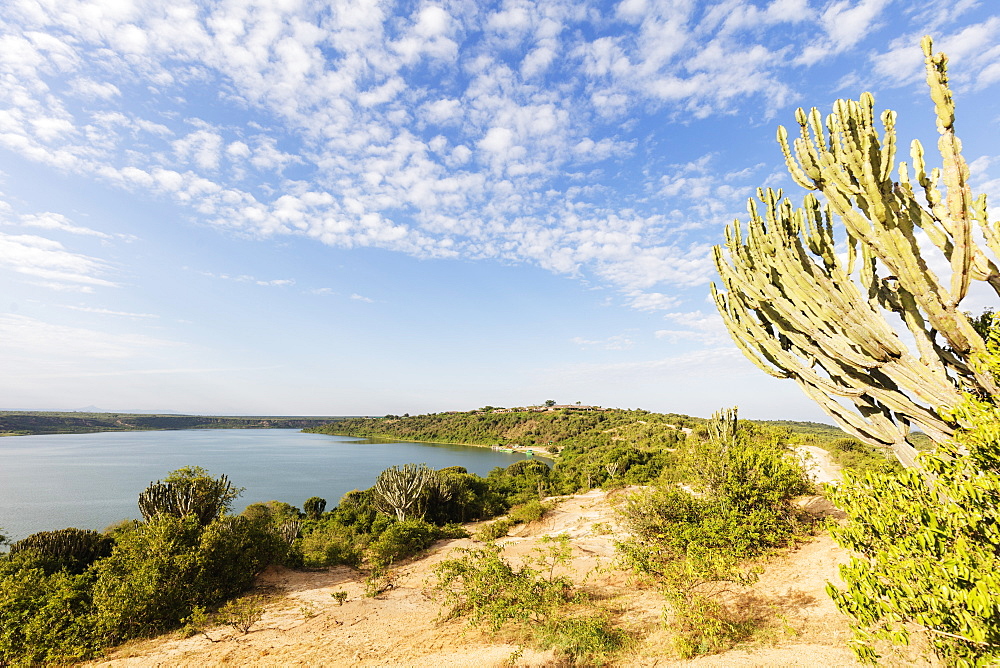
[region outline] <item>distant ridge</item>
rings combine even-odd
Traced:
[[[184,413],[172,410],[152,409],[120,409],[114,410],[98,407],[91,405],[83,408],[73,409],[67,412],[94,413],[132,414],[157,415],[183,415]]]

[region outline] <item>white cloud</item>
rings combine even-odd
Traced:
[[[665,314],[665,318],[671,321],[680,328],[656,330],[655,334],[657,339],[665,339],[673,343],[684,341],[693,341],[715,346],[728,342],[730,338],[724,323],[716,310],[705,314],[702,310],[691,312],[678,312]]]
[[[0,266],[17,273],[42,279],[52,286],[93,288],[94,287],[117,287],[116,283],[100,277],[109,271],[108,265],[101,260],[66,250],[63,245],[56,241],[34,235],[11,235],[0,233]]]
[[[161,317],[155,314],[126,312],[100,308],[69,305],[63,305],[64,308],[81,312],[92,313],[102,315],[109,315],[133,318],[141,318],[145,319],[152,318],[157,318]]]
[[[419,256],[488,258],[532,263],[556,272],[602,280],[638,309],[673,308],[672,289],[705,283],[712,270],[707,245],[688,232],[731,218],[753,182],[755,172],[641,163],[647,155],[634,118],[685,121],[740,112],[766,117],[795,99],[804,65],[851,51],[885,21],[887,0],[767,1],[626,0],[608,8],[587,2],[504,0],[485,7],[439,2],[416,3],[405,17],[373,0],[353,0],[322,7],[301,2],[198,4],[188,0],[110,3],[20,4],[5,12],[0,31],[0,71],[10,103],[0,109],[0,144],[23,157],[181,203],[207,222],[257,235],[302,235],[339,247],[376,246]],[[983,87],[1000,77],[996,19],[988,19],[942,38],[959,58],[975,63],[974,86]],[[636,203],[609,193],[632,168],[646,169]],[[906,73],[910,56],[885,56],[886,73]],[[130,104],[135,89],[150,97],[148,106]]]
[[[360,301],[366,303],[374,303],[374,300],[356,293],[350,295],[350,300]]]
[[[70,82],[70,88],[78,96],[90,99],[110,100],[121,95],[120,89],[116,86],[108,82],[100,82],[92,79],[80,77]]]
[[[590,340],[579,337],[574,337],[569,341],[583,348],[599,348],[607,350],[628,350],[634,345],[634,341],[626,335],[615,335],[605,339],[599,340]]]
[[[191,133],[182,138],[172,142],[173,149],[178,158],[185,162],[189,161],[202,170],[214,170],[218,168],[224,139],[218,134],[206,129],[202,129]]]
[[[44,229],[57,230],[77,235],[92,236],[104,239],[110,239],[111,235],[89,228],[73,224],[70,220],[61,214],[49,212],[38,214],[27,214],[20,217],[19,222],[22,226]]]
[[[821,15],[821,24],[827,38],[819,40],[803,49],[797,61],[806,65],[810,65],[849,49],[865,38],[868,32],[875,28],[882,13],[893,0],[838,0],[828,5]]]
[[[151,348],[168,347],[177,345],[171,342],[137,334],[102,331],[42,321],[31,317],[14,314],[0,314],[0,336],[6,349],[16,351],[23,356],[37,356],[50,364],[65,359],[84,360],[120,360],[135,357],[147,352]]]

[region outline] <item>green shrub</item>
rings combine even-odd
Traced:
[[[263,617],[264,611],[263,599],[258,596],[249,596],[231,600],[220,608],[216,620],[221,623],[229,626],[244,635]]]
[[[849,563],[839,567],[843,586],[828,584],[827,590],[840,610],[852,618],[852,648],[861,662],[875,664],[879,658],[874,641],[908,644],[911,633],[923,630],[936,657],[946,666],[994,666],[1000,663],[1000,498],[1000,406],[968,396],[954,414],[970,427],[957,433],[952,441],[938,445],[934,453],[921,453],[916,470],[845,472],[844,481],[830,495],[835,504],[847,513],[847,521],[830,529],[835,540],[854,555]],[[1000,342],[990,337],[990,355],[982,360],[985,370],[1000,375]]]
[[[366,540],[358,535],[351,529],[337,522],[328,522],[303,536],[299,544],[305,567],[321,567],[339,565],[345,565],[356,567],[362,562]]]
[[[120,535],[111,555],[95,564],[94,571],[97,577],[93,591],[96,618],[102,632],[110,642],[119,642],[129,638],[169,630],[190,615],[195,607],[214,605],[247,589],[262,569],[283,555],[288,546],[265,525],[240,517],[221,518],[202,528],[196,516],[179,517],[163,515]]]
[[[554,650],[556,655],[575,666],[603,666],[611,657],[622,649],[627,639],[626,633],[613,627],[607,614],[599,612],[590,615],[551,620],[537,629],[536,633],[537,641],[541,647]]]
[[[407,520],[392,525],[368,546],[369,559],[374,563],[387,565],[420,552],[430,546],[438,538],[438,532],[436,527],[422,520]]]
[[[673,632],[672,643],[679,656],[684,659],[689,659],[699,655],[712,654],[724,651],[752,637],[757,628],[757,620],[740,614],[737,610],[707,596],[694,594],[689,596],[675,596],[671,598],[671,614],[668,626]]]
[[[746,618],[714,597],[729,583],[750,584],[757,579],[757,570],[746,562],[773,548],[788,544],[799,528],[789,500],[808,487],[799,468],[777,448],[732,443],[725,451],[702,446],[702,459],[695,468],[704,496],[696,496],[674,484],[662,484],[629,496],[620,511],[620,519],[632,536],[616,544],[622,563],[658,586],[669,604],[669,617],[677,651],[683,658],[719,651],[745,639],[756,629],[757,620]]]
[[[539,520],[555,506],[551,503],[544,503],[535,498],[532,499],[509,510],[509,518],[516,524],[529,523]]]
[[[435,589],[442,595],[447,617],[467,617],[470,624],[496,634],[507,627],[531,638],[540,649],[552,649],[562,659],[573,665],[601,665],[623,646],[626,635],[612,626],[606,611],[595,611],[567,577],[556,575],[555,569],[569,562],[571,551],[567,535],[547,540],[524,565],[516,568],[501,556],[501,547],[490,543],[482,548],[457,550],[459,556],[444,561],[435,568]]]
[[[62,569],[49,573],[33,564],[23,555],[0,561],[0,665],[35,665],[76,662],[91,658],[104,644],[93,622],[91,597],[92,573],[74,574]]]
[[[365,579],[365,597],[374,598],[393,587],[393,574],[384,565],[376,565]]]
[[[476,539],[484,542],[488,542],[506,536],[510,529],[514,526],[514,522],[508,518],[504,518],[489,523],[479,528],[475,535]]]
[[[528,566],[516,568],[501,557],[501,548],[494,544],[488,544],[481,548],[459,549],[459,557],[442,561],[434,570],[436,590],[443,594],[445,604],[450,607],[449,617],[468,616],[473,625],[486,627],[495,634],[508,622],[527,623],[545,621],[561,606],[574,599],[572,583],[564,578],[542,579],[538,571]]]

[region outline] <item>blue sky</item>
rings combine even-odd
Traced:
[[[960,130],[977,190],[1000,202],[1000,13],[993,2],[916,3],[898,0],[626,0],[622,2],[408,2],[8,0],[0,15],[0,408],[148,410],[237,414],[381,414],[529,404],[548,399],[703,415],[734,404],[749,418],[826,419],[790,381],[771,380],[740,356],[707,298],[714,272],[709,251],[758,185],[792,188],[773,137],[778,124],[791,124],[796,106],[829,108],[834,99],[872,91],[878,107],[898,110],[901,144],[919,137],[933,156],[934,118],[922,77],[919,37],[929,33],[950,57]],[[969,311],[990,304],[973,296]]]

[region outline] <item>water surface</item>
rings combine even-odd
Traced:
[[[38,531],[71,527],[99,530],[121,519],[140,517],[135,500],[150,482],[164,478],[169,472],[187,465],[202,466],[215,476],[225,473],[235,485],[247,488],[233,508],[238,512],[251,503],[277,499],[300,507],[309,496],[323,496],[331,509],[347,491],[371,487],[380,471],[394,465],[423,462],[435,469],[458,464],[484,477],[495,466],[506,466],[524,457],[477,447],[394,442],[377,442],[281,429],[251,430],[209,430],[192,430],[22,436],[0,438],[0,529],[14,541]]]

